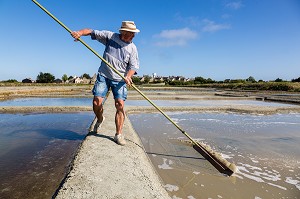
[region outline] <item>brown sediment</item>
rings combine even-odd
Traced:
[[[76,95],[78,96],[91,95],[91,85],[76,86],[72,85],[62,86],[64,85],[56,86],[46,86],[40,85],[38,86],[0,86],[0,99],[3,100],[20,97],[29,97],[33,96],[37,97],[48,97],[59,96],[59,97]]]
[[[90,106],[4,106],[0,107],[0,113],[21,113],[40,112],[54,113],[67,112],[73,112],[88,111],[92,111],[92,107]]]

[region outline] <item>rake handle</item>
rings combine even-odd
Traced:
[[[161,113],[178,129],[194,144],[201,148],[202,148],[199,144],[199,143],[195,141],[178,125],[153,102],[143,93],[133,84],[130,85],[140,94],[152,105]],[[124,80],[125,80],[125,77],[108,62],[80,38],[76,40],[80,41],[86,48],[87,48],[99,58],[109,67],[116,73]],[[71,30],[45,8],[35,0],[31,0],[39,7],[53,19],[58,23],[66,30],[70,33],[72,32]]]

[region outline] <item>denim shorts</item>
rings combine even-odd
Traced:
[[[119,81],[121,82],[111,80],[107,78],[106,78],[98,73],[97,76],[97,78],[94,87],[92,91],[94,96],[99,97],[105,98],[108,91],[111,88],[114,98],[115,99],[122,99],[124,102],[127,98],[127,90],[126,83],[123,81]]]

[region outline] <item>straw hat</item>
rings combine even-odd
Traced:
[[[132,21],[122,21],[122,25],[120,29],[119,28],[120,32],[122,30],[132,32],[136,32],[134,33],[140,32],[140,30],[136,28],[136,26],[134,22]]]

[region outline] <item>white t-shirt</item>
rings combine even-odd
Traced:
[[[90,37],[94,40],[97,40],[106,46],[104,51],[103,58],[122,74],[124,76],[126,76],[126,73],[130,70],[138,71],[139,67],[138,50],[133,42],[127,43],[120,39],[120,34],[109,31],[105,31],[93,30]],[[116,81],[123,81],[123,79],[117,74],[108,66],[102,61],[98,71],[100,74],[109,79]]]

